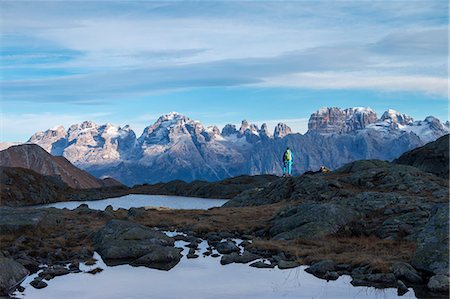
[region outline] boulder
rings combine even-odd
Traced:
[[[339,278],[339,274],[337,272],[333,271],[327,271],[325,275],[322,277],[328,281],[332,280],[333,281],[338,279]]]
[[[402,262],[395,262],[391,267],[391,272],[394,273],[395,277],[399,280],[406,282],[415,283],[422,283],[423,281],[420,275],[410,264]]]
[[[47,281],[48,280],[55,278],[54,277],[66,275],[70,273],[71,273],[71,271],[63,266],[59,265],[54,265],[47,268],[43,271],[39,273],[39,277],[45,277]]]
[[[306,272],[312,274],[317,277],[321,278],[325,278],[325,276],[328,272],[335,271],[336,267],[336,263],[334,261],[330,260],[325,260],[312,264],[309,268],[305,269]]]
[[[43,209],[25,208],[21,209],[5,207],[0,207],[0,231],[3,233],[11,233],[18,234],[24,231],[37,228],[38,227],[46,228],[55,226],[61,224],[64,218],[61,211],[55,208]]]
[[[278,262],[278,268],[283,270],[284,269],[288,269],[295,268],[301,265],[300,264],[300,263],[296,261],[292,261],[280,260]]]
[[[260,258],[262,257],[258,255],[247,251],[244,251],[242,255],[240,255],[236,252],[231,252],[233,253],[223,255],[221,259],[221,263],[222,265],[226,265],[232,263],[243,263],[243,264],[251,262]]]
[[[419,235],[417,241],[416,251],[412,259],[411,265],[417,269],[437,274],[448,274],[449,262],[449,208],[448,204],[440,204],[433,207],[432,213],[428,221]]]
[[[218,243],[216,246],[216,249],[219,253],[224,254],[229,254],[233,252],[240,252],[240,248],[232,241],[229,240]]]
[[[336,204],[328,203],[303,203],[291,208],[281,211],[272,221],[273,226],[270,230],[270,234],[275,239],[283,239],[288,240],[298,238],[320,238],[337,232],[341,227],[355,219],[357,215],[353,210]]]
[[[36,277],[33,281],[30,282],[30,285],[37,289],[41,289],[47,287],[48,285],[47,283],[42,280],[44,279],[40,277]]]
[[[449,291],[449,277],[446,275],[439,274],[432,277],[430,279],[427,285],[430,290],[436,292],[448,293]]]
[[[144,266],[155,269],[164,270],[169,270],[175,266],[180,260],[182,255],[181,254],[182,249],[173,247],[155,245],[149,248],[149,253],[137,259],[130,263],[133,266]]]
[[[272,264],[268,264],[262,261],[259,261],[255,262],[249,265],[251,267],[260,268],[264,269],[265,268],[274,268],[275,266],[275,264],[271,263]]]
[[[129,263],[134,266],[144,266],[157,269],[168,270],[175,266],[181,258],[181,249],[174,247],[174,240],[163,233],[159,231],[133,222],[121,220],[110,220],[107,224],[94,235],[93,239],[95,250],[100,254],[107,265],[120,264]]]
[[[15,287],[22,282],[29,273],[27,269],[25,268],[19,263],[9,258],[0,257],[0,295],[7,295]]]
[[[371,274],[363,275],[356,277],[352,276],[353,280],[352,279],[351,284],[354,286],[369,286],[385,288],[388,287],[397,287],[397,279],[396,279],[394,274],[390,273],[374,273],[376,274]]]
[[[402,296],[408,292],[409,291],[406,285],[400,280],[398,280],[397,283],[397,294],[398,296]]]

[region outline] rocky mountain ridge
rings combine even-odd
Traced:
[[[119,185],[121,184],[110,179],[106,181],[101,180],[74,166],[65,158],[60,156],[52,156],[42,148],[34,144],[24,144],[13,146],[0,152],[0,166],[6,167],[23,168],[32,170],[42,175],[52,177],[63,182],[72,188],[84,189],[91,188],[99,188],[111,185]]]
[[[294,172],[298,174],[310,170],[316,170],[322,165],[335,169],[351,161],[363,159],[393,160],[403,153],[447,134],[450,130],[447,123],[443,125],[439,120],[433,117],[428,117],[423,121],[414,121],[411,117],[389,109],[379,119],[373,109],[357,107],[348,109],[332,108],[323,108],[312,114],[308,125],[309,129],[306,134],[293,133],[290,127],[280,122],[270,134],[266,123],[260,127],[244,120],[239,128],[234,125],[228,124],[221,130],[216,126],[205,127],[199,122],[174,112],[162,116],[152,125],[145,128],[141,136],[137,137],[135,133],[129,126],[117,127],[110,124],[98,125],[89,121],[73,125],[66,131],[61,127],[34,134],[27,142],[38,144],[54,155],[62,155],[74,164],[98,177],[112,177],[128,185],[171,181],[177,179],[188,181],[201,180],[214,181],[239,175],[272,174],[281,174],[281,156],[286,146],[290,146],[296,154],[297,160],[294,165]]]

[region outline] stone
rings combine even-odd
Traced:
[[[299,238],[306,238],[310,239],[323,237],[335,233],[343,226],[356,218],[356,213],[351,209],[330,203],[304,203],[288,209],[281,212],[271,221],[273,225],[270,230],[270,234],[273,238],[278,240],[283,239],[287,240]]]
[[[37,289],[41,289],[47,287],[48,285],[47,283],[42,280],[42,278],[38,277],[36,278],[32,281],[31,280],[30,285]]]
[[[354,286],[370,286],[386,288],[387,287],[397,287],[397,279],[396,279],[394,274],[390,273],[376,273],[374,274],[370,274],[362,275],[355,277],[354,278],[352,274],[353,281],[352,279],[351,284]]]
[[[19,263],[10,258],[6,258],[2,257],[0,260],[0,295],[6,295],[14,288],[24,280],[29,273],[29,271]]]
[[[187,256],[188,259],[192,259],[200,257],[194,252],[196,252],[194,248],[190,248]]]
[[[446,275],[439,274],[431,277],[427,285],[428,288],[432,291],[437,292],[448,293],[449,291],[449,277]]]
[[[305,269],[306,272],[312,274],[317,277],[322,278],[326,275],[327,272],[335,271],[336,267],[336,263],[334,261],[330,260],[324,260],[316,263],[312,264],[309,268]]]
[[[103,269],[99,267],[96,268],[91,270],[87,272],[87,273],[95,275],[95,274],[100,273],[104,270]]]
[[[223,255],[221,258],[220,263],[223,265],[232,264],[230,263],[235,263],[237,259],[239,256],[239,254],[235,252],[231,252],[233,253]]]
[[[449,270],[449,208],[448,204],[439,204],[433,207],[432,213],[428,221],[419,235],[417,241],[416,251],[412,259],[411,264],[414,268],[436,274],[448,274]]]
[[[66,275],[70,273],[71,273],[71,271],[63,266],[59,265],[55,265],[48,267],[41,272],[39,273],[39,277],[45,278],[46,280],[50,280],[54,278],[54,277]]]
[[[418,284],[424,282],[419,274],[410,264],[402,262],[395,262],[391,267],[391,272],[393,272],[396,278],[403,281]]]
[[[161,270],[169,270],[173,268],[180,260],[182,256],[181,253],[182,249],[178,248],[156,245],[154,245],[148,250],[151,252],[137,259],[130,263],[130,265],[135,266],[147,266],[145,267]]]
[[[278,262],[278,268],[281,269],[288,269],[295,268],[301,265],[300,264],[300,263],[296,261],[292,261],[280,260]]]
[[[95,234],[93,238],[95,249],[102,257],[105,262],[112,260],[132,260],[143,256],[149,252],[149,249],[152,249],[154,245],[165,246],[173,246],[174,240],[158,230],[152,229],[136,223],[122,220],[111,220],[100,230]]]
[[[409,290],[405,284],[400,280],[398,280],[397,283],[397,292],[398,296],[402,296],[408,292]]]
[[[174,247],[174,240],[163,233],[159,231],[133,222],[121,220],[110,220],[107,224],[94,235],[93,240],[96,251],[100,254],[107,265],[114,265],[128,263],[133,266],[143,266],[163,270],[168,270],[174,267],[180,261],[182,249]]]
[[[255,262],[249,265],[250,267],[261,268],[274,268],[275,266],[275,264],[268,264],[262,261],[259,261]]]
[[[228,254],[234,252],[239,252],[240,250],[240,248],[232,241],[227,240],[219,243],[216,245],[216,249],[219,253],[224,254]]]
[[[328,281],[332,280],[333,281],[338,279],[339,278],[339,274],[337,272],[333,271],[327,271],[323,277],[325,279]]]
[[[240,255],[236,252],[231,252],[233,253],[223,255],[221,259],[221,264],[224,265],[232,263],[240,263],[245,264],[253,261],[262,257],[258,255],[247,251],[244,251],[242,255]]]

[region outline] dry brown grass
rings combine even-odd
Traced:
[[[352,264],[352,266],[371,265],[375,271],[387,272],[393,261],[410,261],[416,246],[410,242],[381,240],[375,237],[358,237],[336,236],[318,240],[310,240],[300,239],[288,241],[260,239],[255,238],[252,246],[273,254],[281,252],[294,257],[303,264],[309,264],[326,259],[331,259],[338,263]],[[147,226],[173,230],[189,230],[202,235],[211,232],[227,232],[241,234],[254,235],[256,231],[269,228],[269,220],[287,203],[278,203],[278,204],[254,207],[228,208],[218,208],[207,210],[145,210],[137,217],[131,220]],[[79,214],[75,211],[63,211],[64,221],[59,225],[26,231],[18,235],[8,234],[0,234],[0,250],[6,250],[21,234],[29,239],[20,249],[33,255],[45,257],[46,254],[52,254],[59,248],[63,249],[65,255],[69,258],[76,256],[82,249],[92,251],[93,249],[91,238],[94,233],[103,226],[110,218],[94,213]],[[114,219],[128,219],[128,212],[123,210],[111,212]]]
[[[372,237],[333,237],[317,240],[307,240],[299,239],[290,241],[268,240],[257,240],[251,245],[257,248],[276,252],[282,251],[295,258],[303,264],[311,264],[318,261],[326,259],[330,259],[338,263],[347,264],[354,266],[371,265],[374,270],[380,272],[388,272],[391,265],[394,261],[402,261],[409,262],[415,250],[415,244],[411,242],[403,242],[383,240],[370,236]]]

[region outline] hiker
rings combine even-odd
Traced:
[[[291,176],[292,174],[292,166],[294,158],[294,155],[288,146],[287,148],[283,155],[283,176]]]

